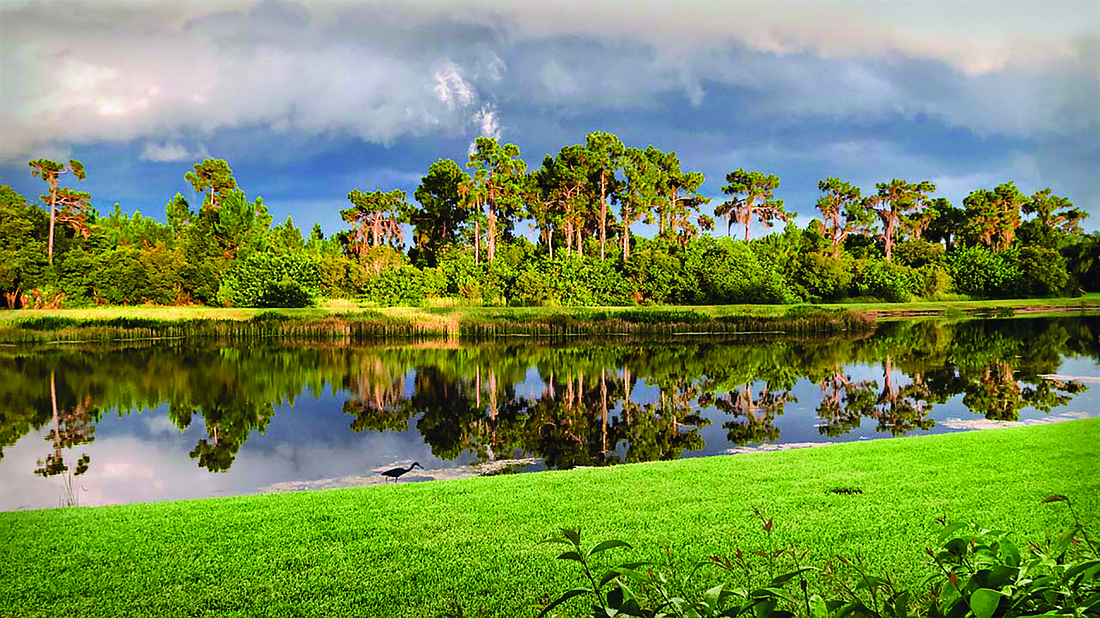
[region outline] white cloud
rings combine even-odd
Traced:
[[[475,96],[474,91],[470,84],[463,78],[462,71],[458,66],[447,60],[434,73],[435,84],[433,91],[441,102],[451,109],[468,106],[474,101]]]
[[[205,147],[200,147],[193,151],[177,141],[166,141],[159,143],[150,141],[145,144],[139,159],[152,162],[175,162],[207,158],[209,154]]]

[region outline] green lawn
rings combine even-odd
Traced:
[[[667,546],[682,565],[713,555],[765,546],[753,506],[775,517],[779,543],[810,549],[810,559],[819,562],[836,553],[866,555],[875,569],[912,583],[925,574],[921,554],[940,516],[1014,530],[1020,537],[1038,539],[1067,522],[1064,505],[1038,505],[1040,498],[1057,493],[1070,495],[1095,533],[1100,519],[1100,423],[1100,419],[1033,427],[872,441],[801,450],[440,482],[195,501],[0,514],[0,614],[25,616],[444,616],[460,605],[469,617],[482,605],[487,616],[534,617],[539,599],[564,591],[574,581],[572,565],[554,559],[555,547],[535,543],[558,525],[582,525],[587,544],[610,536],[630,540],[637,549],[619,554],[619,559],[659,559]],[[859,487],[863,494],[835,495],[830,488]]]

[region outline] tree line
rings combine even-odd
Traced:
[[[262,198],[248,199],[226,160],[205,159],[184,176],[203,201],[196,208],[178,193],[165,206],[165,223],[138,213],[97,213],[88,193],[61,185],[62,178],[85,179],[87,172],[79,161],[31,160],[29,168],[46,186],[38,206],[4,185],[0,191],[0,291],[6,308],[150,303],[243,306],[305,306],[324,298],[363,299],[386,305],[419,304],[439,297],[474,303],[587,305],[814,302],[858,298],[898,301],[919,298],[1052,296],[1100,289],[1100,234],[1083,234],[1081,223],[1088,214],[1048,188],[1027,196],[1011,182],[972,191],[959,207],[935,195],[936,185],[926,180],[879,182],[870,192],[834,176],[819,181],[818,217],[801,229],[776,193],[781,179],[767,172],[740,169],[729,172],[713,216],[725,222],[727,236],[714,235],[716,221],[703,210],[712,200],[701,193],[703,173],[685,170],[675,152],[628,147],[614,134],[597,132],[544,158],[540,167],[530,170],[517,145],[478,137],[464,167],[449,158],[432,163],[411,198],[399,189],[368,187],[352,189],[341,215],[348,227],[327,239],[318,224],[305,236],[290,218],[275,226]],[[771,228],[781,222],[783,230],[752,239],[753,224]],[[634,233],[641,222],[657,226],[653,239]],[[529,225],[534,242],[516,230],[521,224]],[[405,249],[405,231],[411,227],[412,245]]]

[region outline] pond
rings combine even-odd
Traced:
[[[535,339],[503,338],[480,342],[295,343],[285,342],[220,343],[208,340],[116,346],[74,344],[34,348],[0,347],[0,510],[125,503],[384,483],[381,470],[418,461],[422,466],[401,477],[400,482],[647,461],[1072,419],[1100,411],[1100,397],[1088,385],[1100,381],[1100,317],[883,322],[873,334],[810,338],[769,335]]]

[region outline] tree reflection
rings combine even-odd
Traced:
[[[1078,318],[974,321],[954,323],[906,322],[883,324],[874,336],[847,338],[705,341],[622,341],[575,345],[429,344],[410,346],[295,345],[274,343],[234,346],[217,343],[71,350],[0,350],[0,372],[15,379],[0,381],[0,451],[31,431],[50,426],[51,453],[39,460],[34,472],[43,476],[85,472],[90,464],[86,456],[65,462],[64,450],[91,441],[103,409],[123,415],[166,407],[170,421],[182,431],[200,419],[205,432],[188,454],[202,469],[228,471],[248,440],[265,432],[279,407],[308,392],[316,396],[327,389],[344,395],[340,406],[353,432],[416,431],[437,458],[492,461],[522,456],[541,457],[549,467],[562,468],[669,459],[706,447],[701,431],[710,422],[700,411],[711,408],[724,415],[722,427],[730,444],[781,441],[779,422],[800,381],[817,386],[816,414],[819,434],[836,438],[860,428],[864,418],[879,432],[897,435],[934,428],[932,408],[956,397],[974,413],[995,420],[1017,420],[1025,407],[1047,412],[1072,400],[1085,387],[1073,381],[1042,378],[1057,371],[1064,351],[1100,358],[1100,318]],[[874,367],[876,379],[853,379],[858,367]]]

